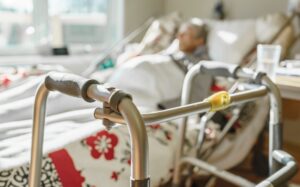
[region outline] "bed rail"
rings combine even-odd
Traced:
[[[99,65],[103,64],[105,59],[107,58],[113,53],[120,50],[121,49],[127,44],[132,41],[149,27],[155,19],[155,17],[151,17],[148,19],[141,25],[135,30],[129,34],[124,38],[119,41],[118,41],[105,51],[104,54],[99,55],[97,58],[90,63],[86,70],[81,73],[81,74],[83,77],[87,77],[91,74],[96,71],[99,66]]]

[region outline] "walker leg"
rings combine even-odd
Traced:
[[[150,178],[147,178],[143,180],[137,180],[131,179],[131,187],[150,187]]]
[[[185,118],[183,120],[183,125],[179,126],[179,131],[180,141],[177,143],[179,144],[178,147],[180,147],[176,150],[174,172],[173,176],[172,187],[178,187],[180,186],[181,170],[181,161],[180,161],[182,156],[185,137],[186,129],[186,125],[188,120],[189,119]]]

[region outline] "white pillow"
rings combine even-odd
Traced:
[[[141,54],[152,54],[160,51],[168,47],[174,38],[176,32],[180,24],[181,20],[181,19],[180,15],[176,12],[175,12],[154,21],[149,28],[141,42],[142,49],[141,50]]]
[[[282,14],[271,14],[264,17],[260,18],[257,19],[256,24],[256,37],[259,43],[269,43],[270,41],[277,33],[286,21],[288,19]]]
[[[135,103],[139,106],[143,106],[153,108],[155,108],[158,102],[174,99],[179,97],[181,93],[181,89],[183,82],[184,77],[184,73],[172,62],[168,56],[156,54],[154,55],[145,55],[134,58],[130,60],[125,64],[117,68],[113,74],[108,81],[109,84],[113,86],[126,91],[132,95]]]
[[[238,64],[243,60],[243,58],[256,43],[255,26],[255,20],[237,20],[235,21],[206,21],[209,29],[209,33],[207,43],[209,51],[209,55],[212,60]]]

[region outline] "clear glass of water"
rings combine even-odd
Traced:
[[[257,71],[261,71],[266,73],[272,80],[275,80],[276,74],[276,69],[279,63],[281,52],[281,46],[279,45],[263,45],[261,44],[257,46]]]

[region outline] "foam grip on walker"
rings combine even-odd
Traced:
[[[64,73],[52,72],[46,76],[45,81],[45,85],[48,90],[54,91],[58,91],[60,92],[71,96],[83,98],[85,101],[89,102],[93,102],[94,100],[88,97],[87,93],[88,87],[92,84],[100,84],[95,80],[91,79],[87,79],[80,76],[68,73]]]
[[[211,104],[211,111],[215,112],[216,111],[222,110],[226,108],[230,105],[231,99],[230,95],[225,91],[221,91],[212,95],[206,99],[204,100],[207,101]]]
[[[240,66],[232,64],[224,63],[224,62],[204,61],[205,62],[201,62],[200,68],[200,72],[206,74],[212,75],[213,76],[217,76],[228,77],[237,78],[236,72],[240,69]]]

